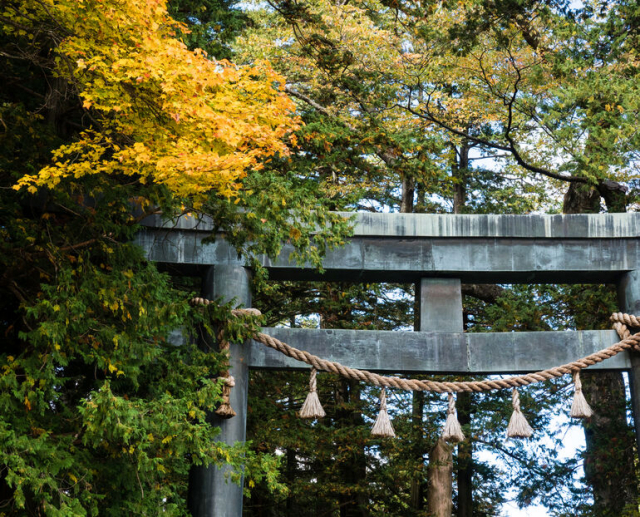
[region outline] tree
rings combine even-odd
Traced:
[[[337,200],[350,209],[370,209],[382,206],[406,212],[412,204],[430,212],[517,212],[535,209],[558,213],[562,208],[562,196],[567,189],[565,207],[574,206],[570,211],[599,211],[602,200],[610,211],[621,211],[630,201],[624,183],[634,181],[638,142],[635,124],[637,109],[637,18],[633,7],[626,2],[611,3],[600,9],[589,4],[577,10],[563,2],[467,2],[431,4],[409,2],[271,2],[266,9],[253,11],[254,25],[240,38],[238,56],[267,58],[289,79],[286,89],[299,103],[305,119],[314,124],[314,132],[302,139],[306,163],[339,191],[347,191],[354,196]],[[477,299],[464,305],[478,308],[477,298],[495,303],[497,291],[467,287]],[[365,184],[357,192],[352,189],[354,175],[385,186],[376,190]],[[623,499],[608,495],[598,507],[619,508]],[[630,467],[616,483],[625,487],[634,482],[635,474]],[[571,465],[555,468],[556,479],[571,479]],[[521,320],[537,311],[530,304],[517,303],[526,316],[510,313]],[[508,451],[524,465],[532,459],[519,451]],[[531,500],[531,491],[522,487],[522,505]],[[489,157],[495,162],[484,169],[476,164]],[[532,321],[521,328],[539,328],[540,321]],[[563,503],[551,495],[546,500],[561,507]],[[575,495],[576,508],[585,503]],[[484,306],[475,317],[483,318]],[[476,464],[476,476],[484,470]]]
[[[268,474],[273,483],[277,458],[215,442],[216,431],[205,417],[219,403],[221,387],[215,376],[224,365],[224,356],[200,352],[190,334],[182,347],[170,344],[169,334],[181,328],[210,330],[214,320],[229,320],[228,307],[212,306],[204,313],[187,304],[198,281],[172,278],[159,272],[131,242],[141,218],[159,210],[169,215],[202,207],[214,209],[213,218],[241,251],[277,251],[284,240],[291,239],[303,255],[318,259],[323,248],[340,240],[331,230],[347,226],[338,218],[326,218],[313,185],[278,170],[289,158],[292,131],[300,126],[291,102],[281,90],[284,80],[265,63],[242,67],[207,58],[202,51],[191,51],[174,35],[186,33],[186,27],[168,17],[164,2],[84,1],[5,1],[0,8],[1,89],[0,214],[1,313],[0,376],[0,508],[6,513],[31,515],[152,514],[185,515],[187,471],[194,464],[244,464],[251,483]],[[316,250],[305,250],[312,229],[328,221]],[[252,322],[241,322],[230,334],[241,340],[245,323],[251,333]],[[265,240],[247,244],[261,225]],[[251,186],[264,186],[259,196],[252,196]]]
[[[168,3],[168,11],[172,18],[188,26],[189,32],[181,31],[181,39],[192,50],[199,48],[218,59],[233,59],[232,43],[235,39],[249,23],[249,19],[245,12],[240,9],[238,2],[231,0],[173,0]]]
[[[164,185],[177,196],[192,197],[198,205],[210,191],[230,199],[240,187],[239,181],[249,168],[259,168],[260,159],[289,152],[283,140],[297,126],[291,101],[273,86],[284,81],[264,64],[239,69],[226,62],[209,61],[202,51],[188,51],[184,44],[172,37],[181,26],[167,15],[163,2],[147,2],[135,5],[115,3],[97,8],[93,2],[56,4],[52,13],[37,2],[5,11],[4,30],[9,35],[35,38],[35,28],[43,25],[51,32],[57,25],[63,28],[51,67],[53,75],[65,81],[97,121],[94,127],[80,132],[77,141],[60,147],[54,155],[54,163],[33,175],[18,180],[18,187],[26,186],[32,194],[38,186],[56,187],[62,178],[79,178],[89,174],[134,175],[141,181]]]

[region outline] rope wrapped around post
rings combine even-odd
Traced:
[[[223,401],[221,405],[217,408],[215,412],[219,417],[227,419],[234,417],[236,413],[230,405],[230,400],[231,388],[235,386],[235,380],[231,375],[228,367],[220,373],[220,378],[224,379],[221,396]],[[219,349],[220,352],[228,356],[230,348],[230,344],[224,337],[224,330],[220,329],[216,336]]]
[[[237,416],[235,410],[231,407],[230,402],[231,389],[235,386],[235,380],[231,374],[228,367],[221,372],[219,378],[223,379],[222,394],[221,392],[222,404],[216,409],[215,414],[222,418],[227,419]],[[216,340],[220,352],[228,355],[230,348],[230,343],[224,338],[224,329],[220,328],[216,334]],[[246,314],[258,316],[262,313],[256,309],[235,309],[230,312],[236,317]],[[190,300],[191,304],[195,306],[207,306],[212,303],[210,300],[199,297],[195,297]]]

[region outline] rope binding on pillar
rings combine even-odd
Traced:
[[[215,414],[221,418],[228,419],[236,416],[235,410],[231,407],[230,402],[231,389],[235,386],[235,380],[230,371],[227,363],[227,368],[220,373],[219,378],[222,382],[222,391],[221,395],[222,401],[221,405],[215,410]],[[216,341],[219,351],[228,357],[230,350],[230,344],[225,335],[225,330],[221,324],[216,333]],[[235,317],[246,315],[255,316],[260,316],[261,312],[256,309],[243,309],[241,310],[232,310],[231,314]],[[199,297],[195,297],[190,300],[191,305],[196,306],[208,306],[212,304],[210,300]]]

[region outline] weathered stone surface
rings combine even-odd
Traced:
[[[354,368],[371,370],[381,372],[436,373],[505,374],[537,371],[568,363],[605,348],[619,341],[615,331],[546,332],[527,332],[472,334],[437,332],[403,332],[347,330],[268,328],[264,332],[296,348],[305,350],[324,359],[335,361]],[[306,368],[304,364],[289,358],[257,342],[252,342],[249,367],[273,369]],[[617,370],[630,368],[630,359],[626,352],[591,368]]]
[[[354,237],[438,237],[483,238],[489,237],[504,238],[588,239],[597,238],[633,238],[640,235],[640,213],[582,214],[558,215],[457,215],[381,213],[341,213],[347,218],[352,218],[355,225]],[[142,223],[150,227],[172,230],[193,230],[211,232],[214,227],[210,219],[205,217],[201,219],[191,216],[183,216],[174,220],[162,220],[161,216],[153,215]]]
[[[419,317],[419,330],[435,332],[464,332],[461,284],[460,279],[450,278],[423,278],[417,285],[417,289]]]
[[[226,465],[219,468],[212,465],[207,467],[203,466],[192,466],[189,477],[188,507],[192,517],[238,517],[242,516],[243,496],[242,482],[238,485],[227,481],[232,468]],[[235,385],[230,394],[230,404],[237,414],[234,418],[222,419],[213,413],[208,417],[213,425],[221,429],[217,439],[231,445],[237,442],[244,442],[246,438],[246,424],[249,375],[247,361],[250,350],[249,345],[236,345],[230,348],[229,360],[230,374],[235,378]],[[204,278],[202,296],[212,300],[220,296],[225,303],[234,299],[237,303],[249,307],[251,303],[250,282],[250,271],[240,267],[219,266],[208,271]]]
[[[633,271],[623,275],[618,285],[618,300],[621,311],[638,316],[640,316],[640,271]],[[638,449],[640,451],[640,353],[630,352],[630,365],[631,369],[629,373],[630,380],[631,400],[632,404]],[[638,329],[631,329],[635,333]]]
[[[269,269],[273,279],[377,282],[382,281],[418,282],[422,277],[442,277],[457,278],[466,283],[614,283],[623,273],[640,268],[640,243],[639,236],[640,214],[529,216],[390,214],[355,214],[355,234],[345,247],[329,253],[324,261],[325,274],[321,275],[307,265],[299,265],[289,260],[292,249],[286,246],[275,260],[264,257],[259,261]],[[158,219],[148,221],[149,226],[138,234],[137,241],[146,251],[150,260],[180,267],[200,267],[218,264],[240,266],[245,265],[235,250],[221,238],[212,243],[203,244],[203,239],[210,236],[211,224],[192,218],[181,218],[174,223],[163,223]]]

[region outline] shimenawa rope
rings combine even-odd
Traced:
[[[574,400],[570,416],[578,418],[589,417],[593,414],[583,395],[579,374],[580,370],[601,362],[626,350],[640,351],[640,334],[631,334],[628,327],[640,328],[640,319],[633,315],[622,313],[614,313],[610,318],[621,341],[605,349],[570,363],[538,372],[496,380],[445,382],[409,379],[380,375],[364,370],[353,369],[336,362],[324,360],[308,352],[297,349],[277,339],[262,333],[256,334],[253,339],[288,356],[312,366],[309,394],[300,415],[306,418],[315,418],[324,416],[324,412],[317,396],[316,379],[317,370],[332,372],[354,380],[362,381],[381,387],[380,411],[372,432],[375,436],[395,436],[386,408],[386,386],[406,390],[445,392],[449,394],[449,407],[447,420],[442,435],[451,441],[462,441],[464,436],[457,420],[453,392],[477,392],[513,388],[512,399],[514,411],[510,420],[507,434],[511,437],[530,437],[533,431],[520,409],[520,402],[517,387],[523,386],[560,377],[566,374],[573,374],[575,389]],[[217,411],[227,412],[229,392],[234,380],[227,371],[222,374],[227,378],[223,391],[225,402]],[[236,317],[243,314],[260,315],[257,309],[235,309],[230,312]],[[195,298],[191,301],[195,305],[209,305],[211,301],[201,298]],[[228,345],[220,335],[219,340],[221,350]],[[229,410],[235,415],[229,405]]]
[[[431,391],[441,393],[490,391],[508,388],[515,388],[560,377],[566,374],[571,374],[580,370],[601,362],[626,350],[633,349],[640,352],[640,334],[631,335],[627,325],[640,327],[640,320],[634,316],[621,313],[616,313],[611,316],[614,328],[623,340],[607,348],[585,357],[567,364],[529,374],[501,379],[474,381],[442,382],[436,381],[408,379],[391,376],[385,376],[364,370],[357,370],[332,361],[327,361],[305,351],[299,350],[273,337],[260,332],[252,339],[299,361],[304,362],[319,370],[335,373],[351,379],[365,382],[378,386],[395,388],[404,390]]]

